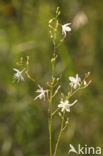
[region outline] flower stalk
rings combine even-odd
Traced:
[[[48,118],[49,122],[49,138],[50,152],[50,156],[52,156],[52,86],[50,92],[50,97],[49,110],[49,120]]]
[[[56,156],[57,151],[60,140],[62,133],[66,127],[64,125],[64,118],[65,112],[63,112],[63,116],[61,118],[62,122],[61,120],[61,126],[59,134],[57,139],[57,143],[56,143],[54,152],[53,156]],[[66,125],[67,127],[67,124]]]

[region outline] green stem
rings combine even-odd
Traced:
[[[53,156],[57,156],[56,155],[59,143],[62,133],[64,129],[63,127],[64,123],[64,114],[66,113],[63,113],[61,125],[61,128],[58,136],[57,143],[56,142],[54,154]]]
[[[49,107],[49,124],[48,122],[49,126],[49,138],[50,152],[50,156],[52,156],[52,107],[53,93],[53,88],[54,82],[53,78],[54,80],[55,66],[55,40],[56,36],[55,31],[54,29],[54,42],[53,40],[54,45],[53,58],[51,59],[52,71],[52,80],[50,88],[50,94]]]
[[[49,138],[50,152],[50,156],[52,156],[52,89],[51,87],[50,96],[50,100],[49,113]]]
[[[53,117],[60,108],[57,108],[52,114]]]
[[[56,57],[55,52],[55,41],[54,44],[54,49],[52,59],[52,63],[51,61],[52,65],[52,77],[54,77],[55,67],[55,61]]]
[[[71,96],[72,97],[78,90],[82,89],[80,87],[78,88],[68,96],[67,97],[66,99],[69,100]]]

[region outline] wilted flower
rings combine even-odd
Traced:
[[[14,75],[14,79],[18,80],[19,83],[20,79],[22,81],[24,81],[24,77],[22,75],[22,71],[17,70],[19,69],[13,68],[14,72],[15,70],[16,72]]]
[[[66,32],[72,31],[70,30],[72,29],[68,26],[72,23],[68,23],[63,25],[62,26],[62,33],[65,37],[66,36]]]
[[[70,112],[70,107],[74,105],[77,101],[76,99],[71,105],[69,102],[69,100],[62,101],[64,100],[62,99],[61,98],[60,105],[59,103],[58,107],[63,109],[61,109],[62,113],[64,111]]]
[[[33,100],[35,100],[39,98],[40,99],[44,99],[45,101],[45,90],[39,85],[38,84],[39,90],[38,88],[36,92],[39,93],[41,93]]]
[[[79,86],[80,86],[81,79],[78,75],[77,73],[76,76],[77,77],[72,77],[70,76],[69,78],[70,82],[71,80],[70,85],[73,86],[74,90],[75,89]]]

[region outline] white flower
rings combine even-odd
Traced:
[[[87,83],[84,79],[84,86],[88,85],[87,84]]]
[[[59,103],[58,107],[63,109],[61,109],[62,113],[64,111],[70,112],[70,107],[74,105],[77,101],[76,99],[71,105],[68,100],[63,101],[63,99],[61,99],[60,104]]]
[[[63,25],[62,26],[62,33],[65,37],[66,36],[66,32],[72,31],[70,30],[72,29],[68,26],[72,23],[68,23]]]
[[[20,79],[22,81],[24,81],[24,77],[22,75],[22,71],[17,70],[19,69],[13,68],[14,72],[15,70],[16,72],[14,75],[14,79],[18,80],[19,83]]]
[[[72,77],[70,76],[69,78],[70,82],[71,80],[70,85],[73,86],[74,90],[75,89],[79,86],[80,86],[81,79],[78,75],[77,73],[76,76],[77,77]]]
[[[45,90],[39,85],[38,84],[39,90],[38,88],[36,92],[39,93],[41,93],[33,100],[35,100],[39,98],[40,99],[44,99],[45,101]]]

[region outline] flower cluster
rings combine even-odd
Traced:
[[[59,23],[58,18],[58,17],[61,13],[59,9],[59,6],[56,11],[56,17],[53,18],[49,20],[48,24],[50,31],[49,29],[50,36],[52,40],[54,45],[55,45],[55,48],[60,46],[60,45],[64,40],[66,38],[67,32],[70,32],[71,30],[71,26],[70,28],[71,23],[67,23],[63,24]],[[62,29],[61,30],[61,31],[60,33],[58,28]]]
[[[79,89],[81,89],[86,87],[92,82],[90,81],[87,83],[85,79],[89,76],[90,73],[88,72],[85,76],[84,80],[81,80],[81,79],[77,73],[76,76],[76,77],[69,76],[69,80],[70,82],[69,83],[70,87],[74,89],[74,92],[68,92],[68,96],[67,95],[63,101],[63,97],[62,99],[61,97],[60,104],[58,104],[58,108],[61,108],[61,112],[65,112],[64,111],[70,112],[70,107],[74,105],[78,100],[76,100],[72,103],[70,103],[68,99],[69,99],[69,96],[72,96],[72,94],[75,94],[73,93]],[[40,94],[36,97],[35,98],[34,100],[39,99],[37,98],[45,100],[45,95],[47,90],[45,90],[39,85],[37,86],[40,88],[35,91]],[[60,86],[60,84],[58,88],[62,87]],[[58,89],[55,91],[58,92]]]

